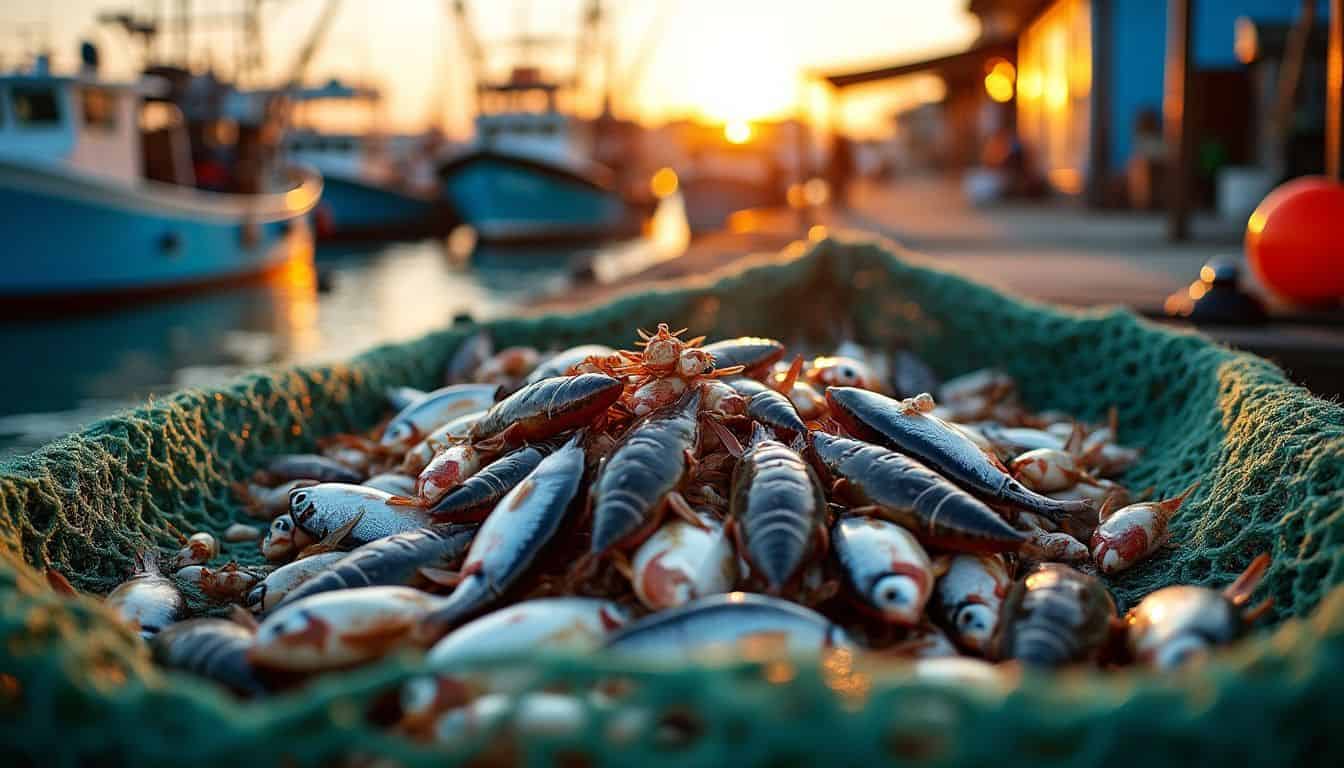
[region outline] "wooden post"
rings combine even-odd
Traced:
[[[1163,109],[1167,156],[1167,207],[1168,211],[1167,234],[1170,241],[1183,241],[1189,238],[1190,188],[1193,148],[1193,128],[1188,109],[1193,77],[1192,29],[1194,0],[1168,0],[1168,36],[1165,68]]]
[[[1329,45],[1327,63],[1327,103],[1326,126],[1326,174],[1337,183],[1343,181],[1341,162],[1341,113],[1344,88],[1344,0],[1331,0],[1329,26]]]
[[[1091,206],[1102,207],[1108,202],[1107,190],[1110,175],[1111,117],[1111,80],[1114,71],[1112,65],[1113,9],[1111,0],[1092,0],[1091,20],[1092,30],[1091,57],[1091,92],[1092,106],[1089,124],[1088,175],[1086,182],[1086,199]]]

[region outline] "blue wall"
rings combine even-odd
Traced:
[[[1166,41],[1167,0],[1093,0],[1095,7],[1110,6],[1112,32],[1110,142],[1109,163],[1112,174],[1122,171],[1130,156],[1135,121],[1141,109],[1152,108],[1160,114],[1162,100]],[[1239,17],[1286,22],[1296,17],[1301,0],[1191,0],[1195,3],[1194,50],[1196,66],[1200,68],[1233,68],[1241,66],[1234,54],[1235,21]],[[1321,0],[1317,24],[1327,16],[1328,0]]]

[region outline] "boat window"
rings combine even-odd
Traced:
[[[115,93],[107,89],[85,87],[81,91],[81,105],[84,124],[89,127],[105,131],[116,131],[116,114],[117,102]]]
[[[11,108],[19,125],[39,127],[59,124],[61,120],[61,109],[56,90],[52,87],[42,86],[18,86],[11,88]]]

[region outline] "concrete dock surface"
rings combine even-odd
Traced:
[[[1242,256],[1243,224],[1220,220],[1211,214],[1196,215],[1191,240],[1174,244],[1165,237],[1165,220],[1160,212],[1098,211],[1065,200],[1002,202],[979,207],[967,203],[955,179],[913,178],[882,182],[864,181],[852,187],[848,206],[830,206],[804,214],[788,209],[759,209],[735,213],[724,231],[694,239],[684,256],[658,264],[614,286],[585,285],[541,305],[541,311],[577,306],[656,284],[743,265],[750,260],[767,258],[792,241],[834,232],[883,237],[914,251],[916,259],[1030,299],[1078,307],[1121,305],[1153,318],[1162,319],[1165,298],[1196,280],[1201,266],[1215,257],[1243,265],[1242,278],[1249,289],[1262,293]],[[1274,319],[1265,325],[1200,327],[1215,340],[1274,359],[1299,381],[1325,397],[1344,394],[1344,312],[1303,314],[1271,302]]]

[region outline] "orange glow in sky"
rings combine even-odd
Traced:
[[[724,137],[730,143],[739,145],[744,144],[751,139],[753,131],[749,122],[745,120],[735,119],[725,124],[724,129]]]
[[[910,61],[964,49],[978,33],[978,23],[965,10],[965,0],[667,0],[609,0],[604,4],[616,41],[613,104],[618,115],[655,123],[685,116],[724,123],[796,116],[801,101],[815,107],[820,97],[802,84],[801,73]],[[461,35],[443,0],[346,0],[307,73],[309,83],[336,77],[376,84],[386,95],[377,122],[386,131],[413,131],[438,122],[458,136],[470,133],[473,88]],[[156,3],[99,0],[53,0],[47,3],[17,3],[0,5],[0,27],[27,29],[27,39],[50,42],[57,70],[76,66],[78,40],[89,37],[99,44],[108,73],[125,77],[136,69],[123,33],[95,23],[96,12],[121,4],[144,12]],[[522,33],[543,38],[566,37],[568,43],[535,48],[540,63],[568,72],[575,61],[573,41],[587,0],[476,1],[468,3],[477,37],[488,51],[501,52],[500,42]],[[822,105],[820,114],[833,116],[841,127],[867,135],[886,131],[893,110],[941,95],[941,81],[914,78],[856,90],[839,105]],[[326,0],[263,3],[264,60],[273,84],[283,80]],[[212,64],[227,76],[236,58],[237,27],[200,23],[192,42],[193,65]],[[196,11],[217,16],[243,7],[243,0],[195,0]],[[573,108],[588,116],[600,109],[600,92],[590,87]],[[12,44],[0,50],[3,66],[13,65],[19,52]],[[170,53],[178,49],[172,30],[162,40]],[[508,56],[490,54],[490,61],[509,64]],[[175,12],[178,2],[158,4]]]

